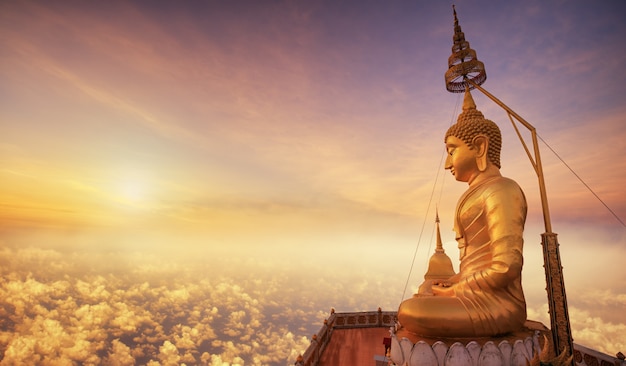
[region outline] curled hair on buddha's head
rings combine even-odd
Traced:
[[[449,136],[453,136],[461,140],[471,148],[473,148],[473,141],[476,136],[482,135],[487,137],[489,141],[488,146],[487,157],[490,162],[499,168],[501,167],[500,160],[500,155],[502,140],[500,129],[494,122],[486,119],[481,112],[477,109],[469,90],[466,90],[463,106],[463,111],[459,116],[456,123],[449,128],[445,136],[444,143]]]

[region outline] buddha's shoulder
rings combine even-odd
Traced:
[[[483,192],[488,193],[503,192],[507,194],[514,194],[519,193],[523,194],[521,188],[517,182],[512,179],[505,177],[500,176],[500,177],[495,178],[483,186]]]
[[[504,177],[503,178],[502,176],[497,178],[498,184],[500,184],[504,186],[507,186],[519,188],[519,187],[518,183],[514,180],[510,178]]]

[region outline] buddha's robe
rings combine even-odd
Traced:
[[[455,229],[460,252],[460,272],[451,278],[451,291],[446,295],[425,295],[417,294],[401,304],[398,313],[398,318],[401,325],[410,332],[424,336],[461,337],[501,335],[521,329],[526,319],[526,308],[521,281],[523,238],[523,231],[527,208],[525,197],[517,183],[507,178],[497,176],[470,187],[459,200],[455,220]]]

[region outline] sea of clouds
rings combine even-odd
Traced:
[[[318,331],[333,305],[345,309],[376,310],[376,296],[367,299],[366,292],[386,292],[380,278],[374,283],[368,283],[364,271],[348,274],[330,271],[317,272],[311,268],[299,270],[296,266],[252,257],[206,256],[194,259],[169,258],[144,252],[93,252],[67,251],[32,247],[0,249],[0,365],[36,364],[47,365],[96,364],[123,365],[168,365],[191,364],[214,365],[293,365],[297,356],[305,351],[313,334]],[[325,268],[322,263],[313,267]]]
[[[198,258],[153,255],[148,252],[101,252],[6,246],[0,249],[0,365],[38,364],[43,365],[101,364],[116,365],[177,365],[182,364],[221,365],[293,365],[295,360],[309,345],[311,335],[319,329],[332,306],[339,311],[375,310],[379,305],[385,310],[394,310],[401,299],[398,289],[398,273],[386,273],[383,261],[379,269],[374,266],[354,267],[342,270],[337,262],[327,263],[320,259],[308,267],[282,259],[274,261],[257,257],[209,255]],[[582,298],[586,305],[569,307],[576,342],[613,354],[624,345],[625,325],[590,312],[585,308],[623,309],[626,295],[604,292]],[[549,324],[545,304],[529,307],[529,318]]]
[[[230,263],[231,271],[221,264],[219,269],[195,264],[156,262],[137,253],[133,259],[110,254],[97,256],[101,262],[90,254],[67,254],[53,250],[32,248],[18,249],[3,248],[0,252],[2,278],[0,288],[0,365],[35,364],[64,365],[68,364],[157,365],[197,364],[214,365],[284,365],[307,347],[309,342],[302,327],[316,322],[320,310],[290,296],[289,288],[300,280],[287,278],[279,271],[262,276],[248,264],[236,271],[237,263]],[[127,262],[127,266],[112,265],[106,265],[115,260]]]

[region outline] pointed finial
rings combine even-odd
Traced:
[[[476,110],[477,108],[472,96],[470,92],[470,89],[468,85],[465,85],[465,92],[462,110],[465,111],[472,109]]]
[[[453,4],[454,24],[454,29],[452,53],[448,60],[448,69],[445,74],[446,86],[447,90],[453,93],[462,93],[467,85],[471,89],[475,87],[466,80],[470,80],[479,85],[481,85],[486,79],[486,71],[483,63],[476,58],[476,51],[470,48],[469,42],[465,41],[465,36],[459,24],[455,7]]]
[[[481,111],[478,110],[472,96],[470,92],[470,88],[467,84],[465,87],[465,93],[463,102],[462,111],[459,115],[457,119],[457,128],[462,128],[459,126],[469,124],[475,125],[476,123],[480,123],[485,120],[485,118]],[[488,121],[492,124],[494,122]],[[468,127],[471,129],[472,127]]]
[[[438,214],[438,207],[436,210],[436,221],[437,237],[436,248],[436,252],[441,253],[445,252],[444,251],[442,244],[441,234],[440,233],[440,222]]]
[[[461,30],[459,24],[455,7],[454,3],[452,6],[453,10],[454,20],[454,24],[455,34],[457,33],[457,29],[458,27],[458,32],[462,31]]]

